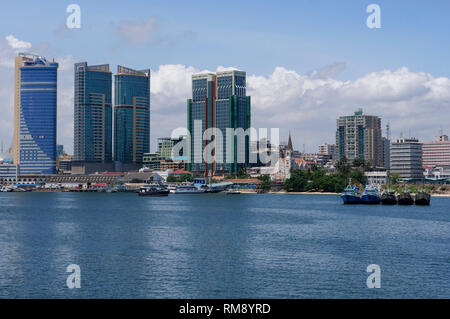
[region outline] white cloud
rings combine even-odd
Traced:
[[[396,70],[383,70],[367,74],[353,80],[340,80],[333,77],[345,68],[343,64],[334,64],[305,75],[278,65],[271,74],[265,76],[247,74],[247,93],[252,98],[252,127],[281,127],[281,139],[287,139],[288,130],[292,131],[294,145],[300,150],[305,143],[307,151],[316,151],[317,144],[335,141],[336,117],[353,113],[356,108],[363,107],[364,113],[381,116],[384,126],[389,120],[394,138],[402,132],[407,135],[410,129],[412,134],[424,140],[432,139],[442,125],[445,132],[450,133],[450,79],[446,77],[439,78],[424,72],[413,72],[404,67]],[[186,100],[191,97],[191,75],[201,71],[193,66],[177,64],[166,64],[152,72],[151,85],[151,142],[154,149],[156,137],[169,136],[174,128],[186,126]],[[68,151],[72,151],[73,137],[73,63],[75,59],[71,56],[55,58],[60,64],[58,91],[58,142],[64,144]],[[0,115],[0,140],[5,141],[5,148],[12,139],[13,107],[13,66],[15,51],[4,39],[0,39]],[[215,71],[232,69],[220,66]]]
[[[7,41],[9,46],[12,48],[16,50],[26,50],[31,48],[32,44],[29,42],[24,41],[20,40],[12,35],[12,33],[5,38]]]
[[[367,74],[354,80],[343,81],[332,77],[345,68],[343,64],[335,64],[307,75],[278,66],[269,76],[247,75],[247,93],[252,98],[252,127],[280,127],[282,135],[287,135],[288,131],[292,130],[295,146],[300,149],[304,143],[308,151],[316,151],[317,144],[335,141],[336,118],[342,115],[352,114],[356,108],[362,107],[365,114],[381,116],[384,125],[390,121],[393,138],[399,137],[400,132],[408,133],[411,129],[412,134],[424,140],[432,139],[441,125],[450,134],[450,78],[435,78],[430,74],[422,72],[411,72],[405,67],[394,70],[384,70]],[[182,65],[161,65],[158,71],[153,72],[152,83],[152,139],[170,134],[172,128],[186,125],[186,99],[191,97],[191,75],[200,72],[195,68]],[[217,71],[231,68],[218,67]]]

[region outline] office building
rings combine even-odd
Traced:
[[[390,155],[390,171],[397,173],[403,178],[423,178],[422,151],[422,144],[418,140],[414,138],[402,138],[391,144]]]
[[[429,167],[450,167],[450,143],[449,139],[447,135],[442,134],[436,137],[435,141],[429,142],[423,142],[423,165]]]
[[[143,154],[149,152],[150,144],[150,69],[138,71],[128,68],[122,66],[118,66],[117,72],[114,76],[115,80],[114,129],[114,160],[121,163],[138,165],[142,164],[143,158]]]
[[[187,126],[190,133],[190,138],[188,142],[188,156],[191,160],[188,164],[188,169],[195,172],[202,172],[206,175],[216,173],[237,173],[239,168],[248,166],[249,160],[249,135],[239,139],[233,135],[227,141],[227,129],[241,129],[245,132],[250,126],[251,120],[250,97],[246,95],[246,73],[238,70],[231,70],[215,73],[198,74],[192,76],[192,98],[187,101]],[[218,128],[222,134],[220,141],[220,136],[214,137],[210,134],[206,136],[209,140],[203,141],[204,130]],[[206,145],[213,143],[214,150],[208,156],[213,156],[205,161],[203,154]],[[200,123],[199,127],[195,123]]]
[[[80,162],[104,163],[112,161],[112,75],[107,64],[90,66],[85,61],[74,65],[74,160]]]
[[[345,157],[351,162],[358,158],[370,162],[375,167],[379,167],[383,165],[382,137],[381,124],[381,120],[378,116],[363,115],[362,109],[357,109],[353,115],[340,117],[337,121],[336,144],[338,159]]]
[[[20,165],[20,175],[54,174],[56,170],[57,112],[57,74],[58,64],[54,61],[48,61],[43,57],[31,54],[21,53],[15,58],[15,93],[14,97],[15,103],[14,116],[15,120],[14,133],[14,144],[13,148],[14,158],[14,164]]]

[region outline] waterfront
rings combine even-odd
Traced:
[[[236,197],[221,194],[171,195],[167,197],[140,197],[131,193],[0,193],[0,297],[117,298],[448,298],[450,294],[450,198],[433,198],[431,207],[371,206],[344,206],[337,195],[310,195],[242,194]],[[366,267],[370,264],[380,264],[382,274],[381,289],[368,289],[366,285]],[[66,285],[66,266],[77,263],[81,268],[81,289],[68,289]]]

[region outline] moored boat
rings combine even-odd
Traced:
[[[423,206],[427,206],[430,205],[431,197],[431,195],[430,194],[425,192],[426,191],[421,191],[417,193],[415,197],[415,205]]]
[[[403,192],[397,196],[398,201],[398,205],[412,205],[414,204],[414,200],[412,196],[409,192],[405,191]]]
[[[202,188],[195,187],[193,184],[186,184],[182,185],[177,185],[174,192],[176,194],[192,194],[205,193],[206,190]]]
[[[361,198],[359,194],[359,188],[356,186],[347,186],[347,188],[345,188],[343,193],[341,196],[342,199],[344,204],[360,204],[361,202]]]
[[[164,185],[154,183],[156,184],[147,184],[140,188],[139,193],[138,191],[139,196],[168,196],[169,192],[169,191]]]
[[[366,187],[361,197],[361,202],[364,204],[378,204],[381,202],[381,198],[378,189],[374,187]]]
[[[381,198],[381,203],[384,205],[396,205],[397,203],[397,198],[394,191],[386,191],[382,193]]]

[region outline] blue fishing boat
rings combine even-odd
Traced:
[[[347,186],[347,188],[345,188],[343,194],[341,195],[342,201],[343,199],[344,204],[360,204],[361,202],[361,198],[359,194],[359,188],[356,186]]]
[[[376,187],[366,187],[361,197],[361,200],[363,204],[380,204],[381,202],[381,197],[379,191]]]

